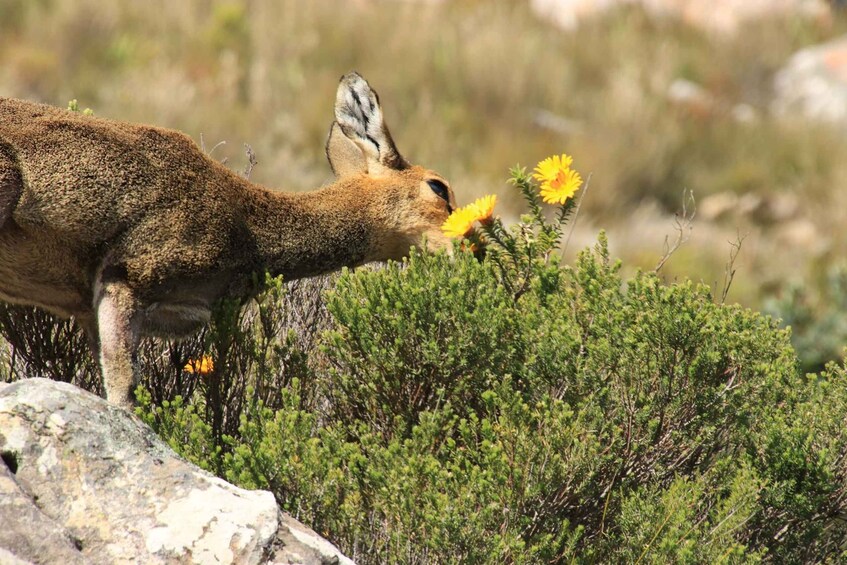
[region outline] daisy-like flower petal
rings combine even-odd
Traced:
[[[582,185],[582,179],[580,174],[570,168],[573,161],[569,155],[563,154],[559,156],[552,156],[540,162],[535,169],[533,178],[541,183],[540,193],[544,202],[551,204],[564,204],[568,199],[573,197],[575,193]]]
[[[543,183],[554,181],[562,170],[569,169],[573,161],[572,157],[566,154],[556,155],[549,157],[538,163],[535,169],[533,176],[536,180]]]
[[[474,211],[468,207],[465,207],[454,210],[444,223],[441,228],[445,235],[452,238],[459,238],[467,236],[473,229],[473,225],[476,220]]]
[[[208,355],[204,355],[199,359],[195,360],[193,359],[189,359],[187,364],[183,368],[184,371],[193,374],[205,375],[211,373],[214,369],[214,362],[212,357]]]
[[[496,195],[488,195],[480,198],[468,206],[474,213],[475,220],[484,224],[488,223],[491,219],[497,199]]]
[[[543,201],[550,204],[564,204],[568,199],[573,197],[576,192],[582,185],[582,179],[579,173],[573,170],[569,169],[560,173],[559,177],[552,183],[542,185],[540,192]]]
[[[445,222],[442,226],[442,230],[448,237],[455,238],[467,237],[473,230],[474,223],[478,221],[484,224],[490,222],[497,199],[495,195],[488,195],[478,199],[472,203],[466,206],[455,210]]]

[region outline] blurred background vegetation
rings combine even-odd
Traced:
[[[833,308],[847,302],[839,276],[845,249],[847,142],[842,126],[772,112],[775,76],[797,50],[837,38],[847,30],[847,16],[834,9],[825,17],[800,17],[791,13],[748,20],[734,33],[715,32],[673,18],[655,18],[634,5],[612,10],[565,30],[524,0],[413,2],[365,0],[214,0],[123,2],[96,0],[0,0],[0,94],[65,106],[73,98],[103,117],[152,123],[182,130],[214,149],[214,156],[241,170],[246,164],[243,143],[250,143],[260,160],[251,179],[284,190],[309,190],[331,179],[323,154],[337,79],[352,68],[362,73],[380,93],[395,140],[409,159],[441,172],[453,182],[460,205],[488,192],[500,194],[500,214],[509,221],[523,212],[518,196],[505,186],[507,168],[517,163],[531,167],[549,154],[568,152],[590,184],[566,257],[594,241],[600,228],[608,230],[612,254],[623,258],[630,269],[653,268],[663,254],[665,237],[675,238],[674,215],[681,209],[684,191],[692,191],[698,204],[690,239],[661,270],[665,279],[690,278],[703,281],[720,292],[733,242],[744,239],[728,301],[767,310],[794,323],[811,350],[799,352],[810,369],[839,354],[847,329]],[[822,353],[817,335],[829,339]]]

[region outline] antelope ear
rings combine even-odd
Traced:
[[[344,134],[339,124],[334,121],[331,127],[326,144],[326,155],[333,172],[337,178],[341,178],[357,174],[367,173],[368,169],[364,154],[357,144],[355,143]]]
[[[401,170],[409,167],[409,163],[401,156],[395,145],[388,129],[384,122],[382,112],[376,92],[372,90],[367,81],[354,71],[342,77],[337,92],[335,107],[335,120],[344,136],[359,148],[365,160],[368,174],[378,174],[387,169]]]

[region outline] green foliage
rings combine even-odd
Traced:
[[[499,219],[483,224],[483,230],[493,244],[486,249],[487,256],[499,269],[501,285],[517,300],[534,284],[542,285],[541,293],[545,295],[556,290],[561,271],[555,261],[551,261],[561,242],[565,224],[577,206],[573,198],[558,206],[554,221],[547,220],[538,188],[523,167],[517,166],[511,170],[510,183],[517,188],[531,212],[522,216],[508,231]]]
[[[325,392],[331,400],[333,413],[349,418],[368,419],[381,430],[394,429],[398,416],[409,430],[421,411],[435,406],[444,398],[469,408],[479,407],[479,391],[488,389],[504,375],[517,372],[522,359],[523,337],[513,319],[514,307],[509,295],[497,284],[491,269],[480,266],[471,254],[459,253],[445,276],[433,276],[432,259],[414,252],[404,270],[397,264],[364,275],[344,273],[327,299],[328,308],[339,322],[324,340],[325,354],[333,365],[330,384]]]
[[[809,376],[797,385],[797,403],[782,405],[783,411],[774,411],[763,418],[757,442],[749,447],[749,453],[760,475],[770,487],[762,493],[762,509],[751,532],[753,538],[759,543],[776,540],[772,553],[775,562],[821,562],[843,562],[847,557],[845,542],[847,536],[844,501],[847,494],[847,435],[844,431],[847,411],[847,369],[842,365],[830,364],[821,374]]]
[[[214,435],[213,427],[203,416],[201,403],[186,405],[182,396],[177,396],[172,400],[165,400],[158,406],[153,405],[150,393],[143,387],[138,387],[137,392],[138,406],[135,412],[144,422],[155,429],[169,443],[170,447],[192,462],[209,471],[219,471],[222,450]]]
[[[225,439],[223,475],[240,485],[272,489],[285,509],[327,535],[360,562],[535,562],[539,561],[733,563],[760,561],[806,562],[835,557],[846,533],[836,518],[843,509],[841,490],[845,444],[841,426],[847,398],[827,407],[824,388],[847,383],[840,369],[813,381],[798,377],[787,333],[759,314],[714,303],[706,288],[688,283],[665,287],[650,273],[622,282],[602,239],[595,252],[583,252],[574,268],[562,268],[559,288],[544,293],[536,284],[516,302],[499,286],[499,267],[461,252],[454,258],[414,253],[404,265],[343,274],[327,301],[335,325],[325,336],[321,352],[327,372],[289,383],[276,410],[250,401],[235,435]],[[158,428],[194,459],[215,444],[194,421],[183,424],[185,409],[177,405],[156,414],[175,420]],[[208,441],[201,450],[194,444],[197,438]]]
[[[73,99],[68,102],[67,110],[77,113],[82,113],[83,115],[90,116],[94,115],[94,111],[90,108],[81,109],[77,99]]]
[[[557,208],[552,221],[530,201],[531,213],[508,231],[497,221],[483,226],[490,245],[483,261],[457,244],[452,255],[414,252],[402,263],[342,273],[325,297],[325,309],[310,300],[321,294],[266,279],[263,293],[246,308],[222,303],[210,327],[184,350],[173,344],[142,356],[146,378],[138,412],[167,442],[193,462],[245,487],[270,489],[284,509],[325,535],[359,563],[756,563],[840,562],[846,558],[847,458],[847,369],[833,365],[818,376],[801,377],[788,332],[760,313],[715,302],[708,287],[687,282],[665,286],[654,273],[640,273],[625,281],[602,233],[594,250],[584,250],[572,266],[561,266],[553,252],[561,239],[570,202]],[[185,375],[184,363],[210,353],[216,366],[208,375]],[[518,168],[513,183],[526,198],[537,188]],[[292,324],[291,312],[313,310],[319,313]]]
[[[174,448],[196,464],[220,474],[224,473],[224,455],[242,426],[244,413],[257,404],[277,409],[288,405],[290,382],[311,374],[306,357],[292,334],[291,320],[279,314],[285,292],[281,279],[266,277],[255,282],[261,293],[245,307],[233,300],[217,304],[209,327],[183,348],[176,344],[168,344],[169,352],[163,355],[160,346],[147,354],[143,372],[146,377],[137,393],[140,405],[139,415],[165,438]],[[214,369],[204,374],[188,375],[184,366],[206,354],[213,360]]]
[[[827,363],[842,358],[842,350],[847,340],[847,265],[838,264],[828,267],[818,284],[805,284],[795,281],[789,281],[783,285],[779,293],[765,300],[764,311],[781,320],[784,325],[792,329],[792,341],[805,372],[821,371]]]
[[[738,534],[757,512],[757,499],[763,484],[750,469],[742,467],[734,469],[734,474],[711,481],[706,476],[678,477],[666,488],[644,487],[637,490],[623,500],[620,515],[620,534],[609,549],[610,561],[625,563],[702,563],[719,564],[760,562],[765,555],[763,550],[751,550],[740,543]]]
[[[452,256],[414,252],[401,264],[342,274],[325,298],[331,321],[301,378],[288,379],[275,407],[248,399],[235,432],[217,441],[183,404],[152,408],[159,431],[194,459],[218,458],[223,476],[246,487],[271,489],[285,509],[327,535],[361,563],[402,562],[616,562],[689,563],[806,562],[838,559],[847,534],[838,517],[845,509],[842,485],[847,444],[842,429],[847,400],[844,370],[835,368],[815,379],[800,378],[787,332],[754,311],[715,303],[708,288],[688,282],[666,286],[651,272],[623,281],[602,233],[596,250],[581,253],[574,266],[560,266],[553,252],[561,239],[570,201],[549,221],[539,203],[530,202],[531,213],[507,231],[498,221],[483,227],[490,243],[483,262],[457,245]],[[522,170],[514,170],[514,184],[526,198],[537,189]],[[840,389],[835,403],[824,402],[833,387]]]

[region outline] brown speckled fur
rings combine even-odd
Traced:
[[[100,359],[108,400],[127,407],[135,380],[133,361],[138,342],[143,335],[183,335],[208,320],[211,304],[225,296],[245,298],[251,294],[253,274],[268,271],[289,280],[377,260],[402,258],[425,235],[431,248],[448,244],[439,228],[448,215],[448,205],[428,187],[426,180],[445,180],[433,172],[407,163],[399,154],[384,123],[376,95],[359,75],[350,73],[339,84],[327,155],[338,178],[334,183],[309,193],[276,193],[249,182],[204,154],[189,137],[177,131],[92,117],[26,101],[0,98],[0,300],[38,306],[62,316],[75,316],[85,328]]]

